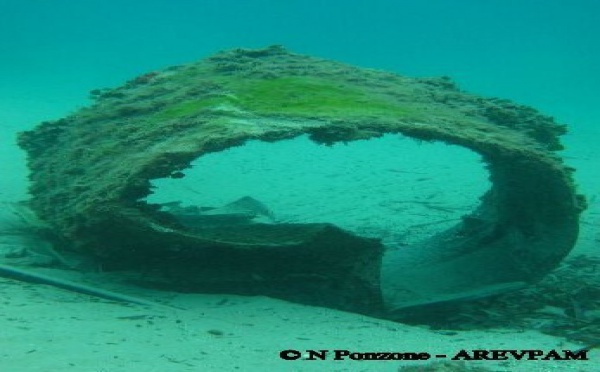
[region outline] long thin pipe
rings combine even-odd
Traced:
[[[100,289],[66,280],[53,277],[46,275],[25,270],[6,265],[0,264],[0,276],[21,281],[51,285],[63,289],[74,292],[110,300],[127,303],[131,303],[153,307],[167,308],[171,310],[183,310],[180,308],[142,299],[106,290]]]

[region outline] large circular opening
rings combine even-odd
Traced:
[[[241,146],[202,156],[194,161],[191,168],[174,178],[153,180],[153,191],[146,202],[160,204],[166,212],[214,216],[220,213],[231,218],[220,221],[256,223],[306,223],[323,222],[335,224],[360,236],[380,238],[388,249],[395,249],[418,241],[455,224],[478,205],[480,196],[491,187],[487,173],[478,154],[463,148],[442,143],[423,142],[399,135],[387,134],[383,137],[324,146],[314,143],[306,136],[275,142],[249,141]],[[256,212],[247,218],[231,207],[241,205]]]

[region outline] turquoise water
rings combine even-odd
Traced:
[[[449,76],[465,91],[486,96],[502,97],[534,107],[569,126],[564,155],[568,163],[578,169],[575,176],[581,192],[587,195],[591,206],[584,215],[578,252],[597,256],[600,188],[600,128],[600,1],[590,0],[328,0],[129,0],[0,0],[0,173],[0,201],[15,201],[27,198],[27,172],[24,153],[14,143],[15,134],[45,120],[58,119],[90,103],[87,93],[92,89],[118,86],[131,77],[169,66],[195,61],[219,51],[234,48],[259,48],[278,43],[295,52],[415,77]],[[312,149],[308,143],[295,142],[297,152],[303,151],[305,168],[297,171],[290,179],[273,178],[285,192],[274,194],[260,188],[267,174],[243,169],[247,158],[236,153],[227,155],[234,163],[221,175],[219,154],[201,159],[210,163],[198,166],[223,178],[211,177],[215,183],[203,187],[221,192],[212,199],[195,201],[212,206],[223,205],[244,195],[227,183],[230,177],[247,174],[243,181],[258,199],[274,209],[284,222],[335,222],[352,231],[371,236],[384,236],[396,250],[430,234],[444,223],[455,221],[474,205],[489,185],[481,163],[472,153],[452,155],[464,168],[447,170],[447,180],[456,188],[440,190],[439,184],[424,186],[431,175],[422,167],[399,170],[383,161],[379,170],[367,165],[357,187],[382,196],[375,208],[357,199],[349,185],[339,190],[320,182],[312,191],[311,202],[318,199],[321,204],[317,209],[283,181],[311,184],[305,177],[312,161],[330,148]],[[394,149],[398,144],[385,137],[382,142],[359,143],[352,155],[342,152],[329,173],[323,172],[324,179],[338,177],[338,170],[348,158],[357,159],[356,167],[376,150]],[[425,151],[418,164],[437,158],[439,149],[409,145]],[[397,192],[393,182],[403,182],[408,197],[390,201],[385,198]],[[258,319],[277,304],[247,303],[249,308],[255,307]],[[251,155],[260,161],[274,148],[255,147]],[[388,225],[413,227],[412,235],[392,233]],[[335,331],[324,326],[327,334],[318,341],[327,349]],[[244,309],[228,312],[226,322],[237,322]],[[233,301],[202,297],[208,307]],[[398,212],[406,212],[409,217],[385,220],[381,216]],[[371,182],[384,173],[388,182],[379,189]],[[264,168],[285,170],[286,162],[274,162]],[[185,329],[174,337],[195,338],[193,331]],[[46,354],[40,365],[58,368]],[[308,327],[306,319],[299,315],[295,327]],[[161,203],[182,191],[175,186]],[[336,207],[352,203],[352,213]],[[258,364],[261,353],[246,356]],[[24,365],[11,359],[13,371]],[[259,341],[244,341],[255,336],[243,338],[237,346]],[[267,336],[281,331],[277,323]],[[272,311],[269,318],[277,318],[279,311]],[[398,172],[410,173],[402,181]],[[217,358],[211,370],[219,370]],[[198,193],[195,185],[188,197]],[[468,175],[481,171],[474,179]],[[221,317],[216,309],[211,316]]]
[[[570,125],[574,134],[595,131],[600,113],[598,96],[600,55],[597,37],[600,32],[600,4],[594,0],[454,1],[435,0],[429,1],[297,1],[258,0],[254,1],[209,0],[199,1],[32,1],[3,0],[0,4],[0,118],[4,127],[13,130],[32,126],[40,120],[58,117],[87,103],[87,92],[94,88],[115,86],[135,75],[162,67],[196,60],[220,50],[238,47],[259,47],[281,43],[293,51],[334,59],[361,66],[388,70],[412,76],[452,76],[465,90],[490,96],[499,96],[534,106]]]
[[[46,82],[54,89],[75,90],[83,97],[87,88],[116,84],[134,75],[160,67],[194,60],[219,50],[237,47],[259,47],[272,44],[282,44],[295,51],[335,59],[362,66],[386,69],[409,75],[450,75],[471,91],[507,97],[536,106],[552,114],[568,116],[571,111],[594,110],[594,92],[599,83],[598,70],[600,55],[598,44],[600,4],[593,0],[576,0],[567,2],[558,0],[488,1],[469,0],[393,1],[292,0],[288,1],[265,0],[243,1],[221,0],[185,1],[34,1],[3,0],[0,5],[3,94],[18,93],[29,87],[41,88],[39,83]]]

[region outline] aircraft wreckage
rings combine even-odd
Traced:
[[[586,207],[584,198],[576,194],[570,168],[554,153],[562,148],[558,139],[566,128],[534,109],[501,99],[486,98],[461,92],[449,78],[411,78],[289,52],[279,45],[260,49],[238,49],[218,53],[199,62],[148,72],[117,88],[92,91],[94,103],[60,120],[43,123],[19,136],[19,144],[28,154],[31,184],[30,208],[75,250],[94,256],[106,270],[137,269],[164,275],[168,284],[194,291],[269,295],[293,301],[392,317],[395,310],[417,305],[488,295],[519,288],[544,276],[570,252],[577,238],[579,213]],[[405,249],[385,251],[379,239],[361,237],[330,223],[277,223],[252,221],[257,213],[269,217],[266,207],[249,197],[210,211],[184,209],[174,205],[170,210],[144,200],[151,192],[151,181],[160,178],[179,178],[194,159],[255,140],[272,142],[304,136],[321,145],[379,137],[388,133],[461,146],[480,154],[488,169],[492,186],[476,209],[464,215],[457,224]]]

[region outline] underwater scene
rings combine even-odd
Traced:
[[[359,0],[174,0],[127,1],[0,0],[0,165],[2,175],[0,193],[0,371],[38,372],[193,371],[597,371],[600,358],[600,119],[600,3],[595,1]]]

